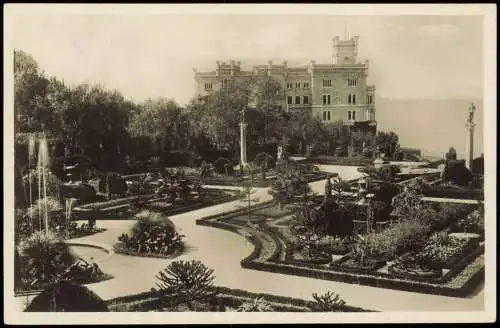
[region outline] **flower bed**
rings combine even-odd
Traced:
[[[330,267],[336,269],[354,273],[365,272],[367,273],[379,270],[386,265],[386,261],[377,259],[369,258],[365,259],[363,264],[360,263],[349,254],[345,256],[338,260],[331,263]]]
[[[181,254],[184,248],[182,240],[184,236],[177,233],[174,224],[167,218],[159,213],[147,211],[144,211],[136,215],[137,221],[131,229],[130,236],[127,234],[123,234],[118,238],[119,242],[114,245],[115,252],[121,254],[145,257],[168,258],[172,258]]]
[[[429,197],[444,198],[463,199],[467,199],[484,200],[484,191],[481,189],[470,189],[466,187],[452,186],[442,186],[436,185],[438,186],[430,186],[424,189],[423,192],[424,196]]]
[[[407,268],[403,268],[396,266],[388,266],[388,272],[397,277],[402,278],[409,278],[420,281],[435,281],[443,276],[442,270],[438,269],[431,269],[413,268],[411,269]]]

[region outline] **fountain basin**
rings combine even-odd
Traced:
[[[108,245],[93,242],[81,241],[67,241],[66,243],[74,253],[78,256],[82,258],[86,261],[95,262],[101,262],[105,260],[114,254],[114,251],[112,247]]]

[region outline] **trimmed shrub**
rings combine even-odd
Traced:
[[[86,287],[70,281],[61,281],[54,286],[47,289],[35,297],[25,311],[28,312],[107,312],[109,311],[105,301],[104,301],[96,294]]]
[[[127,186],[126,181],[122,178],[120,174],[113,172],[109,172],[111,173],[106,174],[103,179],[99,182],[99,192],[112,194],[121,195],[125,194],[127,190]]]
[[[233,175],[233,166],[230,160],[226,158],[220,157],[220,158],[216,160],[213,164],[215,172],[222,175]]]
[[[80,184],[63,184],[61,190],[62,197],[67,198],[74,198],[78,199],[82,202],[87,203],[96,200],[97,195],[95,190],[92,185],[85,183]]]
[[[447,160],[445,168],[443,174],[443,181],[455,184],[461,186],[467,186],[472,180],[472,174],[465,166],[465,160]]]
[[[258,154],[257,154],[253,162],[254,162],[256,166],[260,167],[264,167],[266,169],[273,169],[276,163],[274,157],[267,153],[263,152],[262,152]]]

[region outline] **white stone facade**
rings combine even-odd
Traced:
[[[289,67],[285,61],[281,64],[274,64],[270,62],[266,65],[254,66],[252,70],[242,70],[240,61],[222,62],[216,61],[216,70],[211,72],[199,72],[195,70],[196,94],[202,96],[225,87],[230,87],[232,81],[238,81],[257,77],[271,77],[281,83],[285,92],[283,101],[289,111],[304,110],[318,117],[326,124],[342,121],[347,124],[351,124],[355,122],[371,122],[371,125],[376,125],[375,110],[375,86],[367,84],[367,79],[369,66],[367,61],[360,64],[357,60],[358,36],[345,40],[340,40],[338,36],[332,41],[335,52],[332,64],[317,64],[312,60],[309,65],[298,67]]]

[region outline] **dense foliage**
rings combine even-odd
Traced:
[[[20,243],[19,248],[21,271],[24,285],[52,283],[58,280],[61,275],[77,260],[66,244],[53,234],[42,232],[35,232],[29,237],[25,239]]]
[[[262,151],[269,153],[274,152],[278,144],[285,145],[285,151],[304,154],[308,146],[312,146],[317,154],[334,154],[338,148],[344,149],[348,146],[358,152],[375,144],[390,156],[397,147],[398,137],[392,132],[379,132],[376,136],[368,132],[357,132],[340,122],[326,128],[319,119],[304,112],[287,112],[283,103],[284,91],[280,82],[274,79],[252,79],[240,82],[233,81],[229,88],[216,90],[206,97],[195,97],[184,107],[167,98],[150,99],[135,103],[126,99],[117,90],[108,90],[101,86],[84,84],[71,86],[56,78],[47,76],[31,56],[18,49],[14,53],[16,133],[37,135],[44,133],[49,142],[49,159],[65,158],[70,154],[78,154],[89,159],[89,166],[97,168],[101,171],[132,171],[141,166],[148,165],[152,167],[161,162],[166,165],[199,165],[202,158],[212,163],[219,157],[232,158],[237,155],[239,147],[240,111],[244,109],[247,125],[247,147],[250,158]],[[23,168],[29,162],[27,138],[18,138],[16,145],[16,164]]]
[[[70,281],[62,281],[45,290],[34,298],[27,308],[25,312],[108,312],[108,308],[105,301],[101,299],[98,295],[93,292],[86,287]]]

